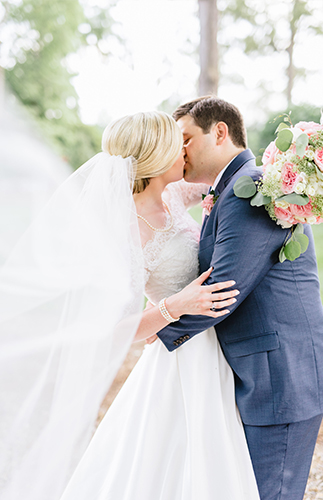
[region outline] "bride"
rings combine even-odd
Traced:
[[[183,179],[182,136],[176,122],[165,113],[151,112],[124,117],[108,126],[103,135],[103,151],[78,170],[58,191],[34,225],[19,244],[1,273],[0,298],[4,297],[0,318],[3,329],[2,371],[8,375],[4,384],[16,393],[10,398],[6,390],[7,408],[16,410],[15,418],[6,417],[2,426],[4,449],[2,464],[3,499],[54,500],[214,500],[255,500],[259,498],[242,426],[235,403],[233,375],[221,351],[213,328],[202,333],[170,354],[154,334],[184,314],[201,314],[216,317],[227,313],[237,291],[221,291],[233,287],[234,281],[201,287],[211,270],[198,277],[198,253],[199,225],[188,215],[187,208],[199,201],[206,186],[187,184]],[[132,341],[148,339],[144,352],[86,449],[99,403]],[[141,294],[143,287],[150,304],[141,315]]]

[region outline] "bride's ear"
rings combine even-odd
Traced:
[[[221,122],[216,123],[213,128],[213,132],[215,136],[217,145],[221,145],[227,138],[229,135],[228,127],[226,123],[221,121]]]

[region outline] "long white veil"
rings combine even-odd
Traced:
[[[0,272],[0,494],[1,500],[58,500],[92,435],[99,406],[128,350],[140,320],[143,296],[143,264],[139,233],[132,193],[135,166],[132,160],[100,153],[81,167],[63,183],[18,243]]]

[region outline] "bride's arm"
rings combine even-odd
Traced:
[[[184,314],[193,315],[204,315],[217,318],[231,312],[226,308],[236,302],[235,296],[239,294],[238,290],[222,291],[235,285],[235,281],[228,281],[221,283],[217,283],[210,285],[202,286],[202,283],[211,275],[212,267],[209,270],[205,272],[181,291],[167,298],[165,305],[170,315],[174,318],[178,318]],[[155,334],[170,323],[164,317],[161,313],[158,305],[146,309],[143,313],[140,324],[134,339],[134,342],[146,339]],[[211,307],[219,310],[213,311]]]

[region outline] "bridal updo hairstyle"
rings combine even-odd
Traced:
[[[142,112],[126,116],[116,120],[107,126],[103,134],[102,141],[102,150],[112,155],[120,156],[124,158],[133,157],[136,161],[136,175],[133,188],[133,193],[139,193],[143,191],[149,183],[150,178],[159,176],[164,173],[174,164],[178,157],[183,146],[183,137],[178,125],[171,116],[163,112],[152,111],[154,112]]]

